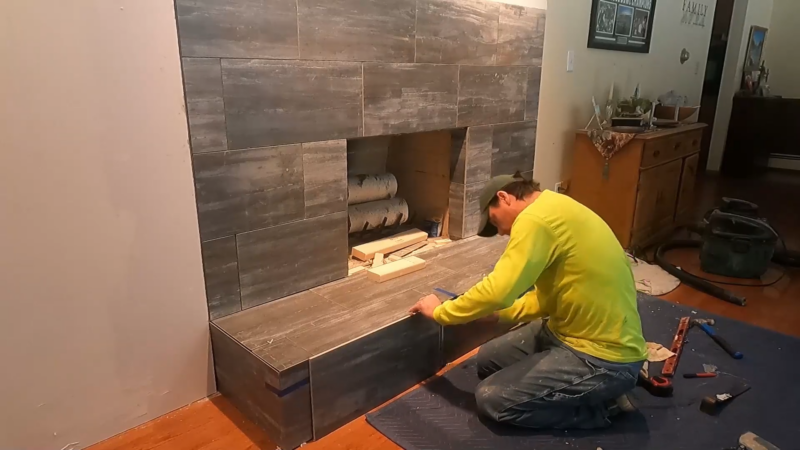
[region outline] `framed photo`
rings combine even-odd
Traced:
[[[755,26],[751,26],[750,34],[744,66],[744,71],[749,72],[758,71],[760,67],[762,58],[765,41],[768,29],[763,27]]]
[[[588,41],[588,47],[592,48],[643,53],[649,53],[656,0],[593,0]]]

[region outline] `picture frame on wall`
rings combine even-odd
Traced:
[[[656,0],[593,0],[588,41],[589,48],[642,53],[649,53],[656,5]]]
[[[764,27],[756,26],[752,26],[750,32],[744,67],[745,72],[759,71],[763,55],[763,50],[767,35],[768,29]]]

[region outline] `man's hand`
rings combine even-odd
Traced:
[[[433,320],[434,309],[442,303],[435,295],[431,294],[424,297],[419,300],[415,305],[410,308],[409,313],[412,314],[419,313]]]

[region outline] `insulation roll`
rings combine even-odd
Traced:
[[[351,205],[374,201],[394,198],[397,192],[398,185],[395,176],[390,173],[375,175],[361,175],[348,177],[348,204]]]
[[[364,230],[366,224],[366,230],[374,229],[380,226],[386,218],[385,226],[391,226],[407,222],[409,217],[408,204],[403,198],[393,198],[392,199],[375,201],[348,206],[348,217],[349,233],[354,233]]]

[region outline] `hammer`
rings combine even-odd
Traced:
[[[718,335],[712,327],[715,323],[714,319],[692,319],[690,322],[690,327],[696,326],[703,330],[707,334],[724,350],[734,359],[743,359],[743,354],[733,349],[733,348],[725,339]]]

